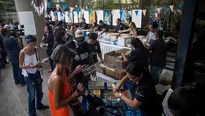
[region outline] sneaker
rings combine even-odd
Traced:
[[[48,109],[50,107],[46,105],[44,105],[43,104],[39,107],[37,107],[37,110],[41,110]]]

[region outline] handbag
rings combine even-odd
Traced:
[[[37,70],[35,74],[32,74],[27,72],[32,85],[38,85],[42,83],[43,81],[42,76],[41,78],[41,74],[39,70]],[[39,61],[39,60],[36,48],[35,47],[35,52],[37,61]]]
[[[74,116],[83,116],[83,109],[82,105],[77,97],[76,99],[72,100],[69,104],[70,109],[71,109]]]
[[[43,79],[41,77],[40,71],[38,71],[34,74],[28,73],[28,75],[32,85],[38,85],[42,83],[43,81]]]

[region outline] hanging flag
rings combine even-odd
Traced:
[[[128,11],[128,13],[131,17],[132,14],[132,11]]]
[[[89,15],[92,11],[89,9],[89,11],[88,9]]]
[[[161,9],[162,8],[159,8],[155,9],[159,12],[157,13],[160,13]]]
[[[60,10],[60,5],[58,4],[56,4],[56,9],[59,10]]]
[[[93,10],[90,14],[90,24],[94,24],[92,23],[96,22],[96,12],[94,11]]]
[[[79,16],[79,8],[76,8],[76,12]]]
[[[169,8],[170,6],[171,11],[173,11],[174,5],[170,5]]]
[[[143,13],[145,17],[146,15],[146,10],[143,10]]]
[[[124,11],[125,10],[120,10],[120,16],[122,16],[122,15]]]
[[[51,2],[47,2],[47,6],[50,7],[51,7]]]
[[[154,12],[154,9],[152,8],[150,8],[150,14],[151,16]]]
[[[136,10],[135,12],[136,16],[138,16],[138,12],[140,11]]]
[[[72,6],[71,8],[70,6],[70,10],[72,13],[74,8]]]
[[[176,5],[181,9],[182,8],[182,4],[180,3]]]
[[[63,11],[64,10],[68,9],[67,8],[67,7],[64,3],[62,6]]]
[[[168,11],[167,10],[167,6],[164,6],[164,12]]]

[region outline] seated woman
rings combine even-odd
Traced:
[[[83,85],[80,83],[79,83],[75,92],[73,92],[73,88],[72,87],[69,83],[68,75],[72,74],[71,73],[71,70],[72,60],[75,56],[75,54],[69,48],[64,45],[60,45],[56,47],[51,56],[52,60],[56,63],[56,67],[50,77],[48,81],[48,95],[51,113],[52,116],[72,116],[73,110],[67,106],[72,106],[72,101],[77,99],[81,94],[81,93],[83,90]]]
[[[168,106],[170,110],[173,115],[174,116],[204,116],[205,114],[203,105],[205,104],[205,99],[204,101],[205,95],[205,87],[204,83],[194,83],[193,85],[185,86],[186,87],[181,87],[175,90],[174,91],[170,96],[168,99]]]
[[[141,41],[137,38],[133,38],[131,41],[131,43],[134,48],[134,50],[132,50],[127,59],[123,53],[122,56],[125,64],[127,64],[131,62],[138,62],[144,66],[144,68],[148,69],[149,52],[144,46]]]
[[[134,36],[138,36],[138,33],[137,28],[134,22],[131,22],[129,26],[130,28],[126,30],[121,30],[117,32],[121,33],[128,33]]]

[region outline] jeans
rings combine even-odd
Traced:
[[[32,116],[36,114],[35,101],[35,97],[37,100],[37,108],[39,108],[43,105],[42,102],[43,95],[42,88],[42,84],[36,85],[33,86],[29,78],[30,77],[25,77],[25,81],[27,86],[27,91],[29,95],[28,96],[28,104],[29,112],[29,116]]]
[[[11,63],[12,65],[13,75],[15,83],[15,84],[22,83],[20,84],[25,84],[24,78],[22,74],[21,73],[22,71],[19,67],[19,63]]]
[[[52,50],[48,50],[50,49],[46,50],[47,54],[48,58],[49,56],[50,67],[53,72],[54,68],[54,64],[51,58]]]
[[[150,66],[150,72],[154,81],[154,83],[155,85],[159,83],[159,81],[160,75],[163,69],[164,68],[162,68],[155,66]]]

